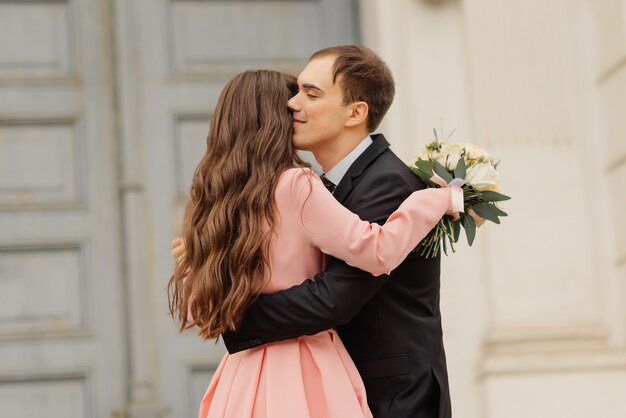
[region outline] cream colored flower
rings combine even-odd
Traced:
[[[486,162],[491,160],[491,155],[485,150],[473,144],[469,143],[460,144],[464,147],[466,153],[465,160],[468,166],[480,160]]]
[[[440,153],[436,155],[435,159],[443,166],[450,170],[454,170],[456,167],[460,159],[463,158],[464,150],[463,145],[454,143],[445,146],[441,149]]]
[[[425,148],[423,150],[414,157],[414,161],[423,160],[429,161],[432,157],[432,151],[429,150]]]
[[[478,191],[486,191],[484,190],[496,191],[500,191],[499,180],[499,174],[491,164],[487,162],[483,162],[481,163],[476,163],[467,169],[465,180]]]
[[[428,143],[427,143],[425,147],[416,155],[414,161],[421,160],[429,161],[434,160],[439,153],[439,149],[444,145],[441,141],[434,140]]]

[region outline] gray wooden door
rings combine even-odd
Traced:
[[[154,314],[145,316],[155,325],[136,324],[139,330],[155,326],[155,342],[144,357],[158,359],[153,396],[163,403],[174,417],[196,417],[199,403],[214,370],[224,353],[222,343],[202,342],[192,330],[181,335],[166,313],[165,287],[173,266],[168,242],[177,234],[193,170],[204,152],[210,117],[220,91],[228,79],[238,72],[252,68],[270,68],[298,74],[312,52],[325,46],[356,42],[355,1],[349,0],[240,1],[145,1],[137,1],[132,11],[126,6],[127,11],[136,14],[128,28],[132,27],[141,59],[135,80],[135,103],[129,106],[137,121],[135,126],[142,139],[142,180],[145,187],[145,209],[140,215],[144,222],[147,253],[144,258],[151,263],[148,275],[152,280],[150,298]]]
[[[354,42],[358,35],[354,0],[277,0],[273,1],[161,0],[0,0],[0,418],[162,417],[196,417],[199,401],[224,351],[223,345],[200,341],[193,331],[180,335],[167,312],[165,287],[173,266],[168,242],[177,234],[193,169],[202,155],[210,117],[221,88],[233,74],[248,68],[273,68],[297,74],[313,51],[328,45]]]
[[[58,418],[109,417],[126,399],[125,343],[123,329],[124,310],[120,262],[119,207],[116,185],[116,164],[111,59],[106,2],[97,0],[1,1],[0,6],[0,416],[4,418],[53,417]]]

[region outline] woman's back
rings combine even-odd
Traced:
[[[306,191],[308,184],[303,184],[303,180],[308,173],[300,169],[295,168],[283,172],[279,179],[274,196],[277,209],[277,216],[275,220],[275,233],[272,237],[268,257],[271,270],[266,269],[264,278],[268,283],[262,293],[272,293],[302,283],[305,279],[310,278],[322,270],[323,255],[319,249],[313,245],[306,232],[302,217],[302,212],[294,200],[294,196]]]
[[[274,195],[277,211],[274,221],[275,230],[270,242],[268,258],[270,266],[264,270],[265,287],[262,292],[270,293],[297,285],[322,270],[322,250],[374,274],[383,274],[394,268],[442,216],[449,204],[449,197],[440,190],[431,189],[412,196],[390,217],[384,227],[362,221],[338,203],[324,187],[320,179],[308,169],[293,168],[281,173]],[[353,418],[372,417],[367,405],[363,383],[354,364],[340,340],[332,329],[314,335],[268,344],[224,357],[202,401],[200,417],[336,417]]]

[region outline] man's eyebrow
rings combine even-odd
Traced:
[[[315,90],[322,93],[325,92],[320,88],[318,87],[313,84],[308,83],[304,83],[302,86],[303,89],[314,90]]]

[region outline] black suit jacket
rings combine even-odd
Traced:
[[[314,334],[335,327],[364,380],[370,407],[375,418],[451,418],[451,410],[439,304],[440,294],[440,259],[426,259],[412,252],[390,275],[378,277],[348,265],[340,260],[329,257],[326,270],[302,284],[274,294],[260,296],[248,310],[237,331],[222,334],[229,353],[233,353],[266,343]],[[372,136],[373,142],[353,164],[337,187],[334,194],[338,201],[365,220],[382,224],[410,193],[426,187],[389,148],[388,143],[381,134]]]

